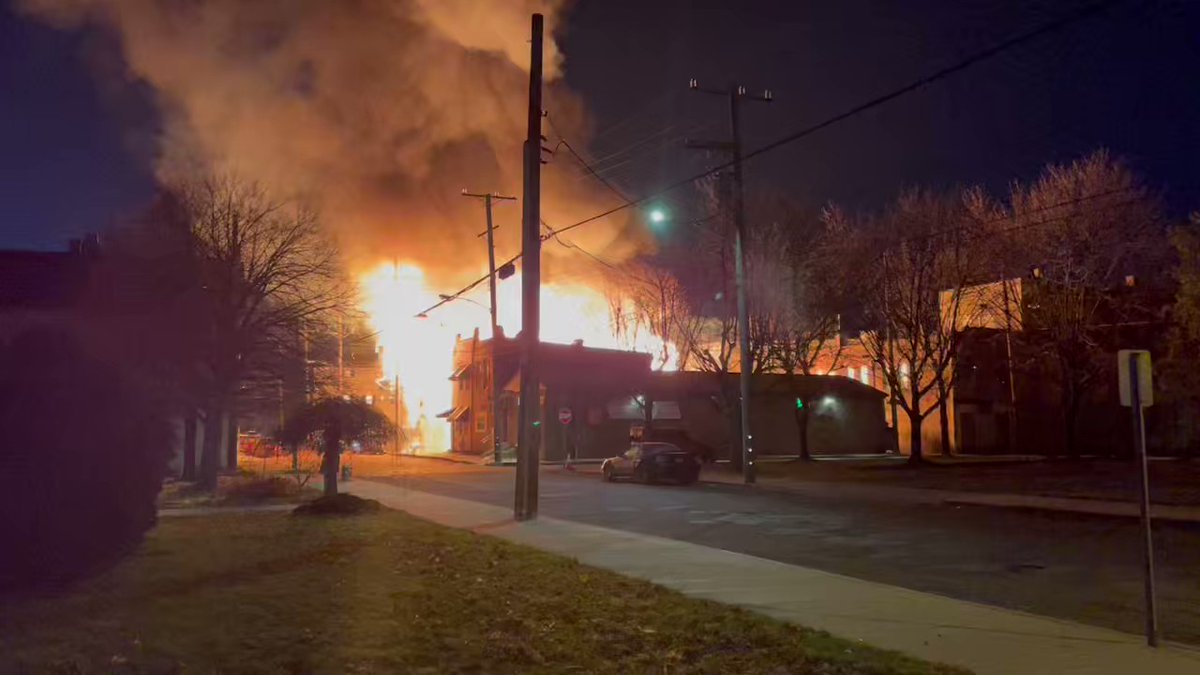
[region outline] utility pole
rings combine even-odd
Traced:
[[[1014,358],[1012,344],[1012,300],[1010,300],[1009,281],[1006,276],[1001,278],[1004,307],[1006,359],[1009,401],[1010,407],[1008,417],[1009,453],[1013,452],[1017,445],[1017,400],[1016,396]]]
[[[394,424],[394,441],[395,445],[394,456],[397,457],[401,454],[401,446],[402,428],[400,416],[400,395],[399,362],[394,363],[395,370],[393,380]],[[393,264],[393,280],[398,286],[399,280],[399,268],[398,259],[394,257]]]
[[[400,386],[398,370],[394,375],[393,388],[394,399],[395,449],[395,456],[401,455],[401,429],[402,427],[400,417]]]
[[[898,456],[901,452],[899,439],[898,416],[899,409],[898,397],[903,395],[901,388],[903,384],[900,378],[900,369],[895,360],[895,336],[892,326],[890,311],[889,292],[891,280],[889,273],[887,250],[883,255],[884,277],[885,281],[884,292],[885,338],[887,345],[887,355],[888,365],[893,369],[894,379],[889,377],[889,393],[893,448]]]
[[[749,340],[749,326],[745,250],[747,236],[744,209],[744,185],[742,169],[742,155],[739,108],[743,99],[765,102],[772,101],[772,93],[768,90],[759,95],[749,95],[744,86],[731,84],[727,90],[701,88],[695,78],[688,83],[691,90],[728,97],[729,103],[731,140],[724,142],[705,142],[687,141],[686,145],[691,148],[720,150],[729,153],[732,159],[733,183],[732,199],[735,224],[735,280],[737,299],[739,350],[739,362],[741,449],[741,461],[744,483],[753,484],[756,477],[750,423],[751,374],[752,367]]]
[[[339,311],[338,318],[338,368],[337,383],[339,396],[344,395],[344,316]]]
[[[498,419],[500,392],[496,372],[497,353],[499,346],[498,314],[496,291],[497,275],[493,231],[497,228],[493,224],[492,206],[494,200],[507,201],[515,201],[516,197],[490,193],[481,194],[467,192],[464,188],[462,196],[484,199],[486,218],[486,231],[476,236],[486,236],[488,250],[490,314],[492,342],[491,357],[491,419],[494,463],[498,466],[502,462],[499,435],[499,423]]]
[[[531,18],[531,51],[528,102],[527,137],[524,144],[524,187],[522,237],[522,257],[523,261],[518,460],[516,474],[514,517],[518,520],[536,519],[538,504],[539,437],[541,432],[540,389],[536,369],[540,327],[540,192],[542,89],[543,15],[535,13]]]
[[[301,336],[303,343],[304,369],[304,380],[303,387],[305,404],[311,403],[310,389],[311,373],[309,344],[308,335],[302,323],[301,326]]]

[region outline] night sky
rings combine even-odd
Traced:
[[[698,170],[715,159],[682,148],[682,138],[720,137],[727,132],[724,100],[687,91],[689,77],[718,88],[735,79],[753,90],[771,88],[775,102],[744,106],[746,148],[820,120],[1083,4],[1069,1],[972,0],[844,1],[577,0],[570,10],[562,42],[568,83],[583,97],[594,117],[595,138],[587,153],[601,173],[633,196]],[[832,199],[853,209],[873,209],[906,187],[980,183],[999,193],[1013,179],[1030,180],[1046,161],[1064,161],[1103,145],[1124,158],[1164,191],[1174,216],[1200,207],[1200,1],[1122,2],[1115,9],[752,162],[747,168],[750,184],[785,191],[814,207]],[[123,80],[116,48],[101,34],[65,34],[16,15],[6,2],[0,18],[0,247],[54,249],[135,209],[152,192],[153,139],[157,122],[146,90]]]

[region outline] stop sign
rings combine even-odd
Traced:
[[[559,409],[558,414],[558,419],[560,423],[566,425],[571,423],[573,418],[573,414],[571,409],[565,407]]]

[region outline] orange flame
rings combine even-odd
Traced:
[[[398,380],[408,419],[401,421],[419,433],[413,442],[430,451],[449,450],[449,424],[434,415],[452,406],[452,383],[448,378],[452,371],[455,336],[469,337],[478,328],[483,339],[491,336],[486,284],[420,318],[416,315],[440,300],[421,268],[411,264],[383,264],[361,278],[365,309],[377,334],[383,372],[389,381]],[[613,304],[604,293],[584,283],[544,283],[541,292],[541,338],[543,342],[568,344],[581,338],[586,346],[644,352],[655,356],[655,366],[669,371],[678,368],[678,354],[676,348],[648,330],[616,330],[612,306],[621,311],[630,304],[620,297]],[[520,273],[498,284],[499,323],[510,337],[521,330]]]

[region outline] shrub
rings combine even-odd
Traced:
[[[158,402],[121,369],[89,355],[79,340],[62,330],[32,329],[0,346],[0,469],[7,483],[0,492],[0,539],[4,549],[0,559],[0,588],[62,583],[108,564],[135,545],[155,521],[156,499],[168,461],[170,429]]]
[[[223,490],[219,501],[223,504],[250,504],[274,500],[284,500],[292,498],[299,494],[302,488],[297,482],[286,477],[279,476],[257,477],[247,477],[239,476],[237,480],[233,482]]]

